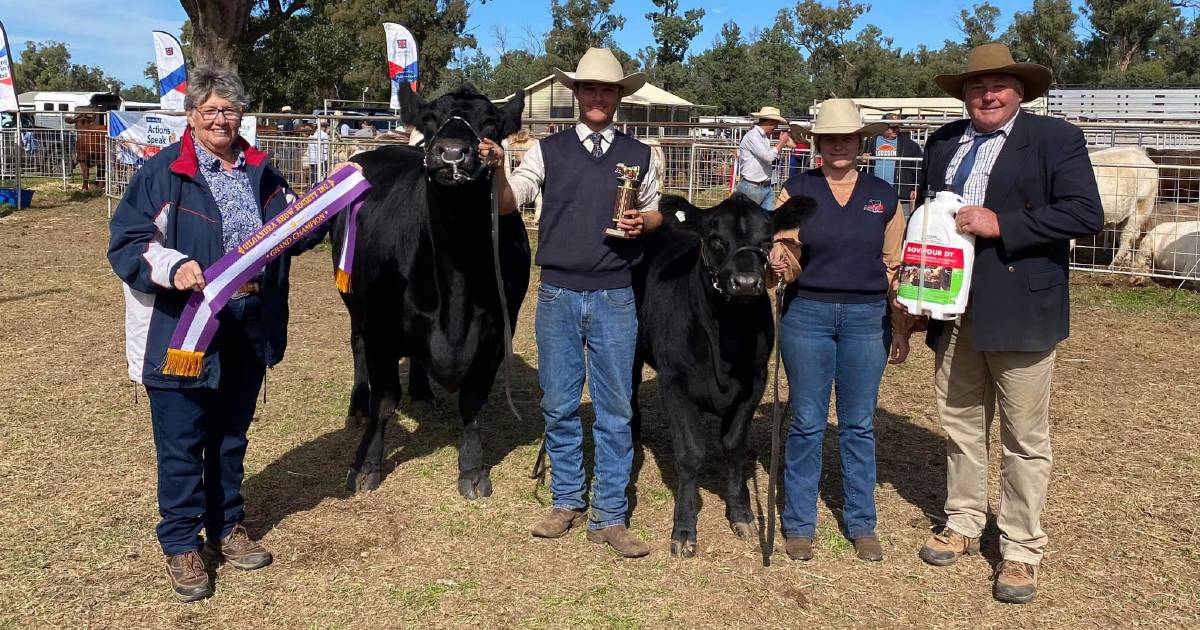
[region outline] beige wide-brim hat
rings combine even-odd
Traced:
[[[642,73],[625,74],[619,61],[610,49],[602,48],[590,48],[580,60],[574,73],[554,68],[554,75],[566,87],[573,90],[576,84],[586,82],[612,84],[621,87],[621,97],[630,95],[642,87],[646,81],[646,76]]]
[[[1007,46],[997,43],[980,45],[971,51],[965,71],[959,74],[935,75],[934,80],[941,89],[954,98],[963,100],[963,84],[972,77],[989,74],[1007,74],[1019,78],[1025,87],[1022,102],[1029,102],[1045,94],[1052,80],[1052,74],[1049,69],[1039,64],[1015,62]]]
[[[769,106],[764,106],[759,111],[750,113],[749,115],[756,120],[773,120],[782,123],[788,123],[787,119],[782,116],[780,111],[777,107]]]
[[[283,112],[291,112],[292,108],[286,105],[282,107],[280,111]]]
[[[881,132],[889,126],[886,122],[864,123],[857,105],[852,99],[837,98],[823,101],[815,119],[810,127],[793,126],[792,130],[808,137],[814,137],[819,135],[842,134],[860,134],[864,136],[872,136]]]

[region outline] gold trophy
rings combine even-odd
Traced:
[[[617,190],[612,219],[614,227],[604,230],[607,236],[626,239],[632,238],[626,231],[615,226],[623,217],[628,210],[634,207],[638,191],[635,186],[640,170],[640,166],[627,166],[621,162],[616,165],[615,173],[620,183]]]

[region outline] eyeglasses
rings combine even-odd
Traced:
[[[240,110],[233,108],[206,108],[197,110],[203,121],[214,121],[219,115],[223,115],[227,119],[238,119],[243,115]]]

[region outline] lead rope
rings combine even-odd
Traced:
[[[785,282],[779,276],[775,292],[776,301],[774,319],[774,360],[772,419],[772,435],[768,482],[768,506],[766,543],[763,552],[763,567],[769,567],[774,548],[775,530],[776,522],[777,482],[781,445],[782,415],[780,407],[779,387],[780,379],[779,375],[782,303]]]
[[[523,426],[524,422],[514,403],[511,392],[512,327],[507,308],[507,302],[500,263],[499,244],[499,201],[497,196],[494,174],[491,178],[490,195],[491,215],[491,235],[496,283],[503,325],[503,337],[504,352],[502,360],[504,376],[504,390],[507,404],[510,411],[516,419],[519,426]],[[535,478],[544,453],[544,443],[539,454],[538,462],[535,466]]]

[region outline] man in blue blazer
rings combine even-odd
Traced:
[[[1020,105],[1044,94],[1051,81],[1050,71],[1041,65],[1014,62],[1006,46],[989,43],[972,50],[964,73],[934,77],[944,92],[963,100],[970,119],[950,123],[932,134],[926,144],[920,193],[955,190],[969,202],[955,217],[960,232],[975,234],[976,250],[970,301],[966,312],[955,322],[930,322],[927,342],[936,352],[935,392],[940,420],[947,433],[947,526],[929,539],[919,554],[927,563],[942,566],[954,563],[959,556],[977,550],[988,512],[988,432],[998,402],[1003,452],[997,522],[1003,561],[996,570],[993,594],[1000,601],[1025,604],[1037,594],[1037,570],[1048,538],[1039,525],[1053,463],[1049,435],[1049,394],[1056,344],[1068,337],[1068,242],[1101,230],[1103,213],[1083,134],[1079,129],[1062,120],[1021,112]]]

